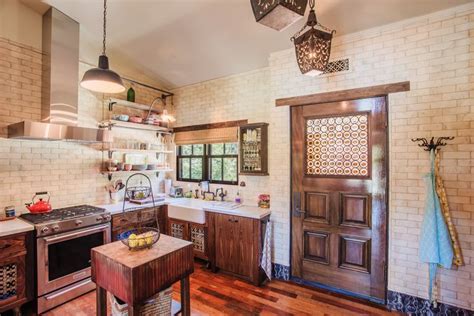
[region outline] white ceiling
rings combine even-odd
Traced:
[[[280,33],[255,22],[249,0],[108,0],[108,54],[112,66],[125,63],[130,68],[165,85],[169,88],[178,87],[259,68],[266,67],[269,53],[293,47],[289,39],[303,24],[304,20]],[[474,0],[318,0],[316,10],[318,20],[323,24],[338,31],[336,36],[366,29],[421,15],[473,1]],[[81,60],[95,64],[101,49],[102,23],[102,0],[43,0],[77,20],[81,25]]]

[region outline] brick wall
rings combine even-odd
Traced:
[[[24,203],[30,202],[34,192],[47,191],[51,193],[51,201],[54,208],[80,204],[98,204],[109,201],[104,186],[108,181],[106,177],[100,174],[101,162],[108,157],[100,151],[100,145],[91,145],[68,142],[15,140],[0,138],[0,206],[15,205],[18,212],[25,211]],[[0,38],[0,137],[7,136],[6,125],[24,120],[40,121],[41,103],[41,52],[30,47],[6,39]],[[79,126],[97,127],[97,122],[108,117],[106,102],[107,96],[103,99],[101,95],[79,88]],[[153,132],[141,132],[136,130],[114,129],[114,136],[116,140],[133,139],[144,142],[154,142],[156,138]],[[136,102],[147,104],[162,93],[137,85],[133,85],[136,92]],[[79,80],[90,66],[80,62]],[[114,113],[131,112],[121,107],[116,107]],[[126,93],[115,97],[126,98]],[[158,179],[154,178],[154,184],[156,189]],[[125,82],[128,90],[129,83]]]
[[[270,55],[268,68],[188,86],[176,90],[177,126],[248,118],[250,122],[264,121],[270,123],[269,136],[269,177],[240,177],[248,184],[243,193],[247,203],[254,203],[257,193],[270,193],[274,226],[274,263],[289,264],[290,144],[288,107],[274,107],[274,100],[278,98],[382,84],[410,80],[411,92],[389,95],[390,178],[389,290],[427,298],[428,266],[418,261],[418,239],[425,197],[422,177],[429,169],[428,155],[409,140],[414,137],[455,136],[455,140],[442,149],[442,171],[450,206],[461,244],[466,265],[456,270],[440,270],[440,301],[474,310],[474,92],[474,4],[463,6],[353,34],[337,37],[333,42],[332,59],[350,58],[351,69],[347,72],[312,78],[301,75],[296,64],[293,48]],[[235,193],[236,187],[229,186],[228,190]]]

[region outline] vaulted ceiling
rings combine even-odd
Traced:
[[[304,19],[281,33],[255,23],[249,0],[108,0],[108,54],[112,63],[124,63],[170,88],[182,86],[263,67],[266,67],[269,53],[293,47],[289,39],[303,24]],[[473,0],[318,0],[316,4],[316,12],[321,23],[337,30],[336,36],[359,31],[463,4]],[[102,22],[102,0],[43,0],[77,20],[81,25],[81,59],[94,65],[101,50]],[[28,3],[35,0],[22,0]]]

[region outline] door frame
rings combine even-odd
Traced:
[[[296,106],[315,105],[323,103],[336,102],[385,96],[387,125],[386,140],[386,169],[387,173],[386,178],[386,233],[385,265],[385,298],[381,300],[372,297],[368,297],[354,293],[341,289],[337,289],[320,283],[308,281],[298,278],[292,276],[293,242],[293,218],[292,214],[293,206],[292,191],[293,193],[293,179],[290,175],[290,208],[289,212],[290,218],[290,272],[290,279],[300,283],[356,298],[359,298],[379,304],[385,305],[387,301],[388,287],[388,273],[389,231],[389,227],[390,176],[390,158],[389,151],[390,145],[389,140],[390,130],[388,125],[389,119],[389,100],[388,95],[391,93],[403,92],[410,91],[410,81],[360,88],[321,93],[280,99],[275,100],[276,106],[290,106],[290,168],[292,168],[293,160],[291,153],[291,149],[293,145],[292,128],[293,128],[291,107]]]

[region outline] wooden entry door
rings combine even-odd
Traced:
[[[379,302],[384,302],[386,293],[387,219],[387,113],[385,96],[365,99],[291,107],[292,135],[292,276],[341,290]]]

